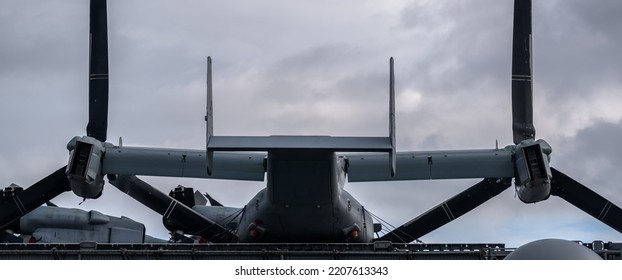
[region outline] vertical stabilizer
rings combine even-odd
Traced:
[[[212,83],[212,62],[210,57],[207,58],[207,112],[205,117],[206,125],[206,168],[208,176],[212,177],[214,155],[214,151],[223,152],[231,151],[238,152],[244,151],[255,152],[265,151],[269,152],[280,151],[288,151],[292,153],[303,151],[308,152],[313,150],[317,151],[346,152],[370,152],[389,153],[390,172],[392,176],[395,174],[396,165],[395,136],[395,95],[393,58],[390,59],[390,82],[389,89],[390,93],[389,118],[389,137],[343,137],[321,136],[301,136],[291,135],[269,136],[215,136],[213,132]]]
[[[389,84],[390,98],[389,103],[390,101],[389,108],[389,134],[391,145],[391,151],[389,154],[390,165],[391,171],[391,176],[394,177],[396,168],[396,154],[395,123],[395,89],[394,66],[394,60],[392,56],[390,59],[390,80]]]
[[[207,91],[206,93],[207,97],[206,114],[205,118],[206,124],[206,154],[207,152],[206,166],[208,175],[212,176],[213,160],[213,152],[208,149],[213,132],[213,106],[212,97],[213,99],[212,90],[212,62],[211,57],[207,57]]]

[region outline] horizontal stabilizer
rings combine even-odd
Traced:
[[[289,150],[308,151],[319,150],[337,152],[377,152],[388,153],[389,161],[388,171],[391,176],[395,175],[396,164],[395,135],[395,94],[394,61],[392,57],[390,61],[389,90],[390,95],[389,102],[389,137],[342,137],[320,136],[214,136],[213,119],[213,95],[212,72],[212,58],[208,57],[206,74],[206,113],[205,117],[206,125],[206,176],[211,177],[214,170],[214,151],[230,151],[239,152],[250,151],[255,152],[264,151],[268,152]]]
[[[208,145],[208,151],[268,151],[290,149],[329,150],[340,152],[392,152],[391,138],[387,137],[342,137],[320,136],[212,136]]]

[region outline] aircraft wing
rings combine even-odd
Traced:
[[[171,149],[127,147],[106,147],[102,170],[104,174],[133,175],[164,176],[221,179],[256,181],[263,181],[265,173],[264,161],[267,155],[266,153],[236,152],[215,152],[214,157],[214,171],[210,177],[206,171],[206,150]]]
[[[396,153],[396,163],[395,176],[391,176],[389,155],[377,153],[354,153],[342,154],[348,161],[348,182],[355,182],[410,180],[447,179],[482,178],[505,178],[514,177],[513,150],[509,149],[458,150],[436,151],[401,152]]]
[[[346,153],[342,154],[348,161],[348,181],[354,182],[408,180],[447,179],[474,178],[501,178],[514,177],[513,149],[482,149],[480,150],[461,150],[400,152],[396,153],[396,169],[395,176],[391,177],[391,166],[389,155],[384,153]],[[214,152],[214,171],[210,177],[205,171],[206,152],[202,150],[124,147],[107,147],[103,163],[103,174],[185,177],[238,180],[263,181],[265,176],[264,162],[268,154],[264,152]]]

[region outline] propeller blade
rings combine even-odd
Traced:
[[[515,144],[527,139],[535,139],[535,128],[533,124],[533,100],[532,93],[533,89],[532,80],[532,39],[531,0],[515,0],[514,5],[513,49],[512,60],[512,118],[513,140]]]
[[[29,212],[42,205],[51,199],[66,191],[70,190],[69,182],[65,173],[66,165],[44,178],[23,191],[12,191],[14,192],[3,191],[0,200],[0,229],[5,227]]]
[[[412,220],[375,240],[388,241],[396,243],[409,243],[448,223],[473,209],[499,194],[511,185],[511,179],[497,179],[487,178],[426,212]]]
[[[103,142],[106,140],[107,128],[108,96],[109,87],[108,82],[108,53],[107,30],[107,12],[105,0],[91,0],[90,5],[90,54],[89,77],[89,121],[87,127],[87,135]]]
[[[561,172],[551,167],[552,174],[551,191],[551,195],[557,196],[563,199],[614,229],[622,233],[622,209],[590,189]]]
[[[169,196],[143,181],[134,176],[122,175],[108,175],[109,182],[120,190],[161,215],[166,219],[170,220],[176,225],[181,227],[189,234],[199,235],[204,237],[213,242],[230,242],[236,240],[236,236],[221,226],[182,203]]]

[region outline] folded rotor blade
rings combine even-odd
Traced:
[[[70,190],[69,182],[65,173],[66,166],[59,169],[21,192],[15,192],[9,197],[3,197],[0,201],[0,230],[29,212],[42,205],[51,199],[66,191]]]
[[[515,0],[514,13],[513,42],[512,67],[512,118],[513,140],[516,145],[526,139],[535,139],[535,128],[533,124],[533,106],[532,93],[533,89],[532,82],[532,41],[531,0]]]
[[[552,174],[551,191],[551,195],[557,196],[563,199],[614,229],[622,233],[622,209],[611,202],[580,183],[559,171],[551,167]]]
[[[110,183],[122,191],[138,201],[184,229],[188,234],[199,235],[204,237],[213,242],[225,242],[235,240],[236,236],[231,233],[213,221],[180,202],[153,187],[135,176],[122,175],[112,176],[107,176]]]
[[[375,240],[389,241],[397,243],[409,243],[446,224],[468,212],[505,190],[511,185],[511,179],[495,179],[487,178],[466,190],[433,208],[423,214]]]
[[[107,30],[107,21],[106,0],[91,0],[90,5],[90,51],[89,82],[89,121],[87,127],[87,135],[103,142],[106,140],[108,103],[108,53]]]

